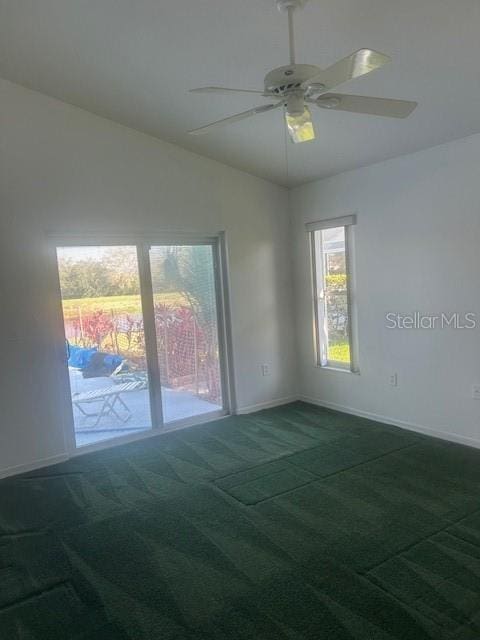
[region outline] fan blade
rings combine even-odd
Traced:
[[[332,94],[328,93],[319,97],[314,103],[321,108],[367,114],[379,116],[398,118],[405,118],[409,116],[417,106],[418,103],[409,101],[362,96],[341,94]]]
[[[325,92],[330,90],[350,80],[369,73],[379,68],[385,64],[391,61],[390,57],[382,53],[368,49],[362,49],[337,62],[317,75],[302,83],[302,88],[305,89],[312,84],[320,84],[324,86]]]
[[[204,126],[190,131],[188,133],[193,135],[197,135],[207,133],[216,128],[221,126],[239,121],[255,115],[269,111],[284,105],[282,101],[278,103],[260,106],[226,118]]]
[[[206,87],[202,87],[191,89],[190,88],[189,92],[196,93],[212,93],[221,94],[242,93],[264,95],[264,91],[255,90],[239,89],[222,87],[212,86],[208,86]]]

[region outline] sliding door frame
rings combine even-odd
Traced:
[[[222,407],[200,415],[169,422],[163,422],[162,431],[167,431],[199,423],[199,417],[203,421],[227,415],[232,412],[232,398],[233,394],[232,375],[233,368],[230,353],[229,345],[231,345],[230,330],[230,315],[228,309],[227,279],[223,269],[226,264],[226,249],[225,234],[221,233],[214,236],[206,237],[200,236],[180,237],[175,234],[165,234],[158,243],[151,241],[143,247],[143,256],[148,264],[145,268],[149,275],[151,285],[150,263],[149,252],[151,247],[180,246],[210,246],[212,251],[214,278],[220,372],[222,396]],[[154,332],[147,344],[151,345],[151,354],[155,353],[158,362],[157,338],[154,326]],[[150,288],[147,294],[153,302],[153,292]],[[225,259],[221,259],[224,254]]]
[[[59,385],[66,446],[68,455],[74,456],[154,436],[163,433],[207,422],[235,412],[235,396],[228,265],[228,252],[225,232],[208,235],[157,231],[149,234],[112,234],[108,233],[84,234],[48,234],[49,244],[54,257],[57,277],[56,298],[57,304],[56,323],[62,330],[61,342],[66,339],[56,250],[60,247],[105,246],[134,246],[137,251],[142,311],[143,317],[148,375],[151,382],[149,386],[151,427],[138,433],[120,436],[81,447],[76,447],[74,419],[68,370],[64,356],[56,359],[59,364],[58,373]],[[212,247],[217,317],[217,325],[222,395],[222,408],[201,415],[165,423],[163,417],[162,392],[156,333],[150,259],[150,247],[207,245]],[[61,353],[57,345],[55,351]]]
[[[139,273],[141,302],[142,309],[146,359],[149,384],[150,410],[151,416],[152,430],[164,430],[164,425],[161,380],[157,344],[151,269],[149,254],[149,248],[146,244],[141,244],[136,246]]]
[[[233,413],[237,407],[236,403],[233,356],[232,324],[230,304],[230,288],[228,264],[228,249],[225,232],[221,232],[216,238],[213,247],[217,309],[217,323],[220,366],[222,385],[222,400],[224,412],[228,414]]]

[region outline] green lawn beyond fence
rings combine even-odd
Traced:
[[[116,315],[123,314],[133,314],[141,312],[141,299],[139,295],[125,295],[123,296],[113,296],[93,298],[67,299],[63,301],[63,308],[64,318],[66,321],[78,318],[79,309],[83,315],[97,311],[112,312]],[[175,308],[186,304],[186,301],[182,294],[175,292],[168,292],[170,293],[155,294],[154,298],[156,303]]]

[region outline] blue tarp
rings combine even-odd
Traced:
[[[69,366],[83,370],[87,367],[94,353],[95,353],[99,350],[96,348],[84,348],[73,345],[69,345],[69,355],[68,364]]]
[[[81,370],[85,370],[89,366],[93,356],[98,352],[98,348],[95,347],[91,348],[84,348],[73,345],[68,345],[68,350],[69,356],[68,361],[68,365]],[[123,358],[118,355],[108,354],[103,354],[103,366],[108,370],[113,371],[123,362]],[[97,366],[101,360],[100,360],[94,364]]]
[[[123,359],[121,356],[115,355],[105,355],[104,360],[104,364],[105,366],[113,371],[114,370],[122,363]]]

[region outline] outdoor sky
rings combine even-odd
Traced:
[[[81,260],[90,259],[101,260],[107,251],[115,247],[110,246],[106,247],[84,246],[79,247],[57,247],[57,255],[59,259],[63,259],[68,258],[76,260]],[[135,246],[131,248],[135,251]]]

